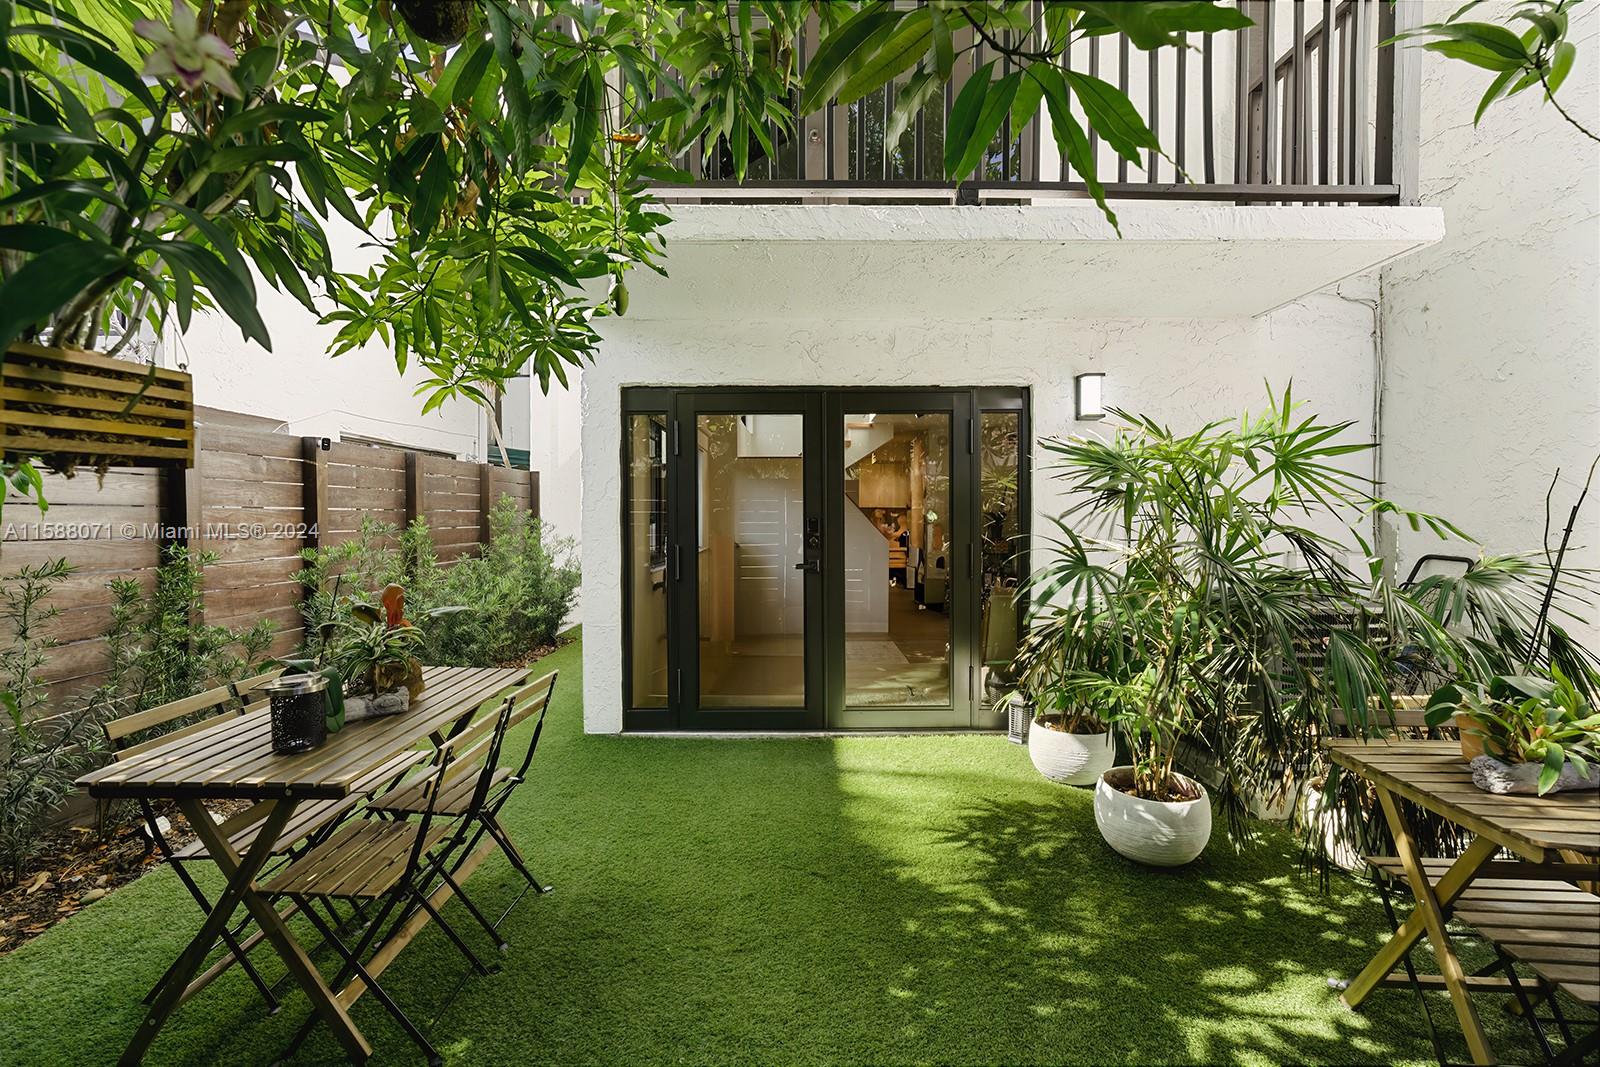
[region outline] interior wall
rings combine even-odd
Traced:
[[[1382,275],[1384,475],[1389,495],[1402,503],[1447,516],[1495,553],[1539,550],[1545,526],[1544,496],[1557,469],[1561,472],[1553,499],[1559,527],[1600,449],[1600,148],[1565,123],[1534,89],[1490,107],[1475,127],[1472,115],[1492,73],[1429,54],[1422,57],[1421,193],[1425,204],[1443,206],[1447,235],[1444,241],[1384,268]],[[1589,129],[1600,129],[1600,5],[1585,4],[1571,13],[1571,35],[1580,56],[1558,98]],[[1574,566],[1600,568],[1600,494],[1596,491],[1572,540]],[[1399,543],[1402,566],[1433,547],[1425,536],[1401,528]],[[1498,4],[1475,10],[1473,18],[1497,19],[1514,5]],[[1591,642],[1600,641],[1600,628],[1592,618],[1585,629]]]
[[[590,732],[619,732],[622,725],[622,555],[619,535],[621,388],[631,385],[727,386],[808,385],[903,387],[994,385],[1031,386],[1034,437],[1103,431],[1106,424],[1074,421],[1072,376],[1091,369],[1105,372],[1106,401],[1185,427],[1263,407],[1268,384],[1280,390],[1292,379],[1296,396],[1325,417],[1353,421],[1352,439],[1369,440],[1372,431],[1375,279],[1358,278],[1259,318],[1210,320],[959,320],[711,319],[694,320],[608,319],[599,322],[605,336],[599,359],[585,374],[583,405],[583,554],[586,604],[585,725]],[[1059,512],[1065,499],[1035,446],[1033,494],[1035,536],[1045,532],[1045,517]]]

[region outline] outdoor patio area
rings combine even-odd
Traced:
[[[1410,991],[1379,991],[1358,1015],[1342,1006],[1327,980],[1355,974],[1388,934],[1381,906],[1367,884],[1336,874],[1326,895],[1297,867],[1297,843],[1275,829],[1239,855],[1220,840],[1191,867],[1168,872],[1138,866],[1114,854],[1095,831],[1090,793],[1042,780],[1021,749],[994,735],[713,740],[586,736],[580,732],[581,642],[572,642],[539,663],[537,673],[558,668],[562,680],[526,787],[516,792],[503,817],[532,866],[556,891],[522,900],[504,928],[513,944],[497,974],[475,978],[432,926],[384,977],[384,984],[436,1040],[448,1061],[480,1063],[1328,1063],[1430,1063],[1433,1057]],[[28,1005],[27,1026],[0,1026],[8,1063],[111,1063],[141,1018],[140,998],[197,928],[200,914],[165,867],[86,909],[0,961],[0,1000]],[[285,990],[284,1009],[273,1018],[236,968],[175,1015],[150,1052],[152,1063],[271,1063],[309,1012],[304,996]],[[370,997],[353,1014],[375,1045],[373,1063],[412,1062],[415,1049]],[[494,914],[521,885],[498,854],[472,880],[473,897]],[[1485,1025],[1507,1062],[1533,1057],[1526,1028],[1498,1008],[1483,1011]],[[334,1062],[340,1051],[320,1026],[292,1062]],[[256,956],[269,980],[282,972],[268,952]],[[1451,1018],[1443,993],[1429,993],[1442,1020]]]

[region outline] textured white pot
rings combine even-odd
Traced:
[[[1097,734],[1073,734],[1051,728],[1036,721],[1028,729],[1028,744],[1030,757],[1037,770],[1048,779],[1063,784],[1079,786],[1093,785],[1115,762],[1115,746],[1113,736],[1109,731]]]
[[[1118,853],[1137,862],[1155,866],[1179,866],[1190,862],[1201,854],[1210,837],[1212,818],[1208,795],[1200,784],[1184,776],[1178,776],[1200,791],[1199,798],[1190,801],[1167,802],[1151,801],[1128,794],[1106,783],[1106,776],[1132,771],[1130,767],[1116,767],[1101,775],[1095,789],[1094,808],[1097,826],[1106,842]]]

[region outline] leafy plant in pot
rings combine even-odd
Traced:
[[[1488,792],[1546,794],[1561,790],[1600,788],[1600,767],[1594,766],[1600,746],[1600,713],[1558,667],[1552,667],[1550,678],[1533,675],[1495,676],[1486,683],[1446,685],[1434,693],[1425,717],[1431,727],[1453,719],[1461,730],[1464,755],[1470,743],[1478,753],[1470,757],[1474,784]]]
[[[1396,636],[1451,655],[1448,637],[1385,584],[1379,560],[1354,570],[1341,561],[1354,548],[1372,557],[1358,529],[1379,513],[1394,514],[1444,535],[1454,527],[1376,498],[1345,463],[1368,446],[1339,439],[1350,425],[1303,414],[1287,389],[1262,414],[1179,433],[1148,418],[1115,412],[1122,423],[1108,440],[1090,437],[1042,441],[1041,446],[1061,458],[1055,469],[1070,505],[1055,521],[1059,532],[1028,584],[1033,611],[1022,674],[1044,677],[1057,707],[1089,710],[1126,736],[1133,759],[1098,776],[1095,799],[1097,825],[1113,849],[1139,862],[1169,866],[1189,862],[1203,851],[1212,830],[1211,800],[1222,806],[1233,841],[1250,836],[1252,806],[1281,800],[1309,777],[1321,727],[1335,706],[1352,719],[1390,701],[1383,671]]]
[[[347,722],[406,711],[424,688],[423,668],[416,654],[424,642],[424,632],[404,616],[405,589],[394,582],[384,588],[376,603],[361,597],[335,598],[339,617],[322,625],[317,657],[283,661],[287,667],[324,676],[329,680],[329,730],[337,731]],[[466,609],[449,605],[424,612],[421,618],[432,618]]]
[[[1027,741],[1031,762],[1045,778],[1067,785],[1092,787],[1115,762],[1115,738],[1103,716],[1103,705],[1086,702],[1079,692],[1062,683],[1073,669],[1082,669],[1097,659],[1097,643],[1106,636],[1080,627],[1081,618],[1070,614],[1057,614],[1029,629],[1010,667],[1019,681],[1019,692],[1032,694],[1033,718]]]

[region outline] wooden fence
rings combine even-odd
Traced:
[[[223,427],[199,429],[195,466],[186,470],[111,470],[99,481],[92,472],[46,478],[49,511],[42,516],[27,500],[8,494],[0,541],[0,575],[62,557],[76,568],[49,601],[62,612],[47,629],[57,642],[43,671],[49,705],[95,684],[107,670],[104,634],[111,621],[110,579],[129,576],[151,589],[163,546],[180,543],[215,553],[216,561],[205,570],[205,622],[242,628],[265,618],[278,630],[271,651],[283,655],[301,644],[301,549],[350,540],[367,516],[402,527],[418,515],[427,519],[442,563],[475,553],[488,536],[488,511],[503,494],[537,516],[539,508],[539,474],[392,448],[340,442],[324,450],[320,440]]]

